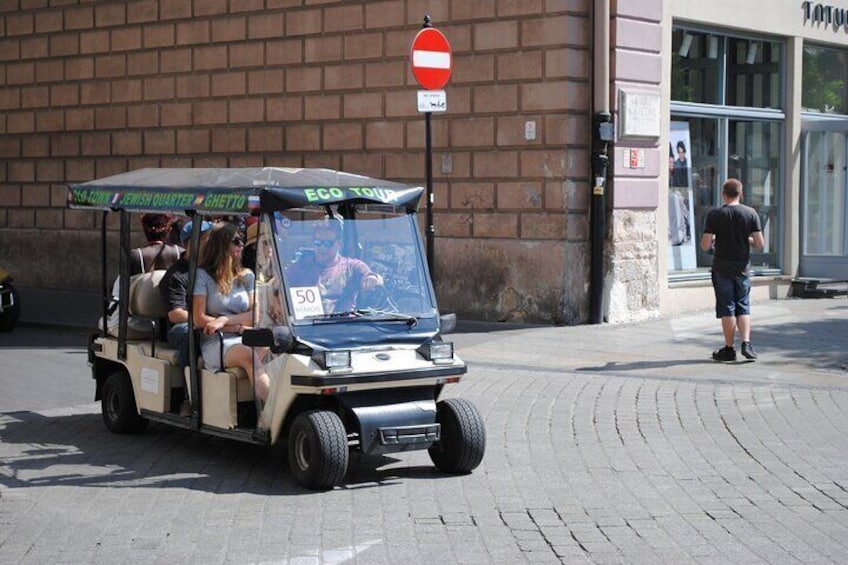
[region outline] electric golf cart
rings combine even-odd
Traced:
[[[445,385],[458,382],[468,369],[443,336],[456,325],[453,315],[439,316],[415,214],[424,189],[325,169],[248,168],[242,169],[144,169],[69,186],[68,207],[101,211],[103,319],[116,307],[118,326],[111,330],[105,323],[90,339],[88,355],[105,426],[114,433],[140,433],[150,420],[258,445],[287,444],[291,473],[305,487],[326,490],[343,482],[351,453],[377,454],[426,449],[436,467],[447,473],[468,473],[479,465],[485,452],[485,427],[475,405],[461,398],[440,399]],[[252,348],[272,384],[265,404],[258,402],[244,371],[233,367],[211,372],[198,352],[199,332],[189,332],[189,364],[183,371],[177,364],[177,352],[163,340],[166,313],[156,286],[160,272],[145,277],[143,285],[130,278],[130,225],[134,214],[145,212],[184,215],[193,220],[257,218],[257,229],[253,325],[242,332],[242,343]],[[329,219],[339,224],[341,256],[359,259],[377,273],[382,283],[367,291],[356,286],[345,299],[328,300],[327,289],[319,282],[291,278],[299,263],[312,260],[320,241],[313,239],[314,226]],[[107,276],[107,214],[119,214],[118,296]],[[198,253],[191,254],[187,301],[191,305]],[[149,332],[138,334],[127,329],[129,317],[149,323]],[[202,221],[192,221],[192,249],[198,249]]]
[[[13,283],[11,275],[0,266],[0,332],[8,332],[13,330],[19,320],[20,314],[20,303],[19,294]]]

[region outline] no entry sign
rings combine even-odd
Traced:
[[[412,44],[411,63],[412,71],[417,81],[426,90],[437,90],[443,88],[450,78],[452,62],[451,48],[445,36],[439,31],[434,28],[423,28],[415,37]]]

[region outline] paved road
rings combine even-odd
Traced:
[[[473,400],[484,414],[488,432],[487,458],[473,474],[457,477],[436,473],[423,452],[355,460],[344,487],[319,494],[300,489],[285,468],[283,454],[154,425],[140,437],[114,436],[104,430],[95,403],[76,404],[76,398],[90,399],[90,379],[83,369],[79,396],[50,409],[27,409],[9,397],[21,389],[10,385],[8,370],[34,350],[0,344],[3,413],[0,420],[0,563],[419,563],[846,563],[848,552],[848,300],[775,301],[755,306],[755,339],[762,358],[755,363],[715,364],[707,358],[720,339],[718,324],[708,313],[629,325],[500,329],[486,324],[467,324],[453,339],[471,368],[469,377],[450,392]],[[45,350],[43,363],[85,362],[69,340]]]
[[[0,333],[0,412],[23,410],[42,410],[76,405],[93,401],[94,395],[90,371],[87,366],[86,346],[89,332],[79,329],[21,325],[10,333]]]

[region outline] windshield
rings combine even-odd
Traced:
[[[298,336],[311,343],[334,347],[398,340],[420,341],[423,336],[433,334],[437,328],[437,311],[429,278],[426,269],[414,214],[395,212],[395,207],[373,204],[363,204],[345,209],[344,219],[337,209],[295,209],[274,213],[273,230],[282,281],[282,291],[290,323]]]

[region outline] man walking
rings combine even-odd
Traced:
[[[735,361],[734,334],[737,329],[742,340],[741,347],[742,356],[754,361],[757,357],[750,340],[751,325],[750,316],[750,248],[763,249],[764,243],[759,215],[753,208],[741,204],[743,189],[742,184],[738,179],[730,178],[722,186],[723,207],[711,209],[706,218],[705,229],[701,239],[701,250],[714,249],[712,268],[712,282],[716,299],[716,315],[721,321],[725,346],[711,354],[715,361]]]

